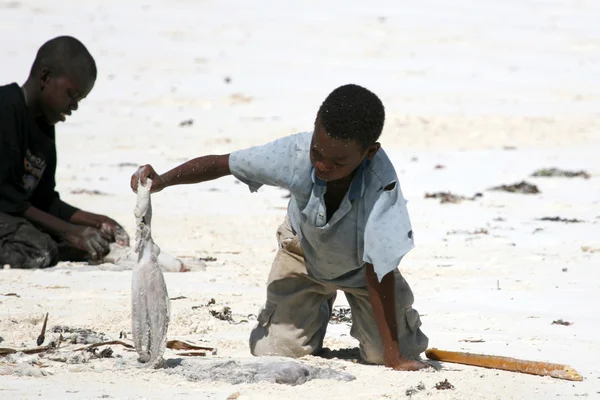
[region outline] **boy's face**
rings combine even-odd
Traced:
[[[330,137],[317,118],[312,139],[310,153],[310,159],[315,171],[316,176],[323,181],[330,182],[339,180],[350,176],[359,165],[367,158],[372,159],[380,147],[379,143],[374,144],[365,149],[360,144],[353,140],[341,140]]]
[[[78,105],[81,100],[87,97],[94,85],[95,81],[90,78],[73,75],[55,75],[49,69],[44,69],[40,74],[40,107],[43,115],[49,124],[53,125],[61,121],[65,121],[67,116],[70,116],[72,112],[78,109]]]

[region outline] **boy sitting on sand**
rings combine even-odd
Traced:
[[[109,243],[114,242],[127,246],[130,238],[119,224],[110,218],[80,210],[62,201],[55,189],[56,154],[54,125],[78,109],[79,102],[89,94],[95,83],[97,72],[94,59],[82,43],[73,37],[63,36],[48,41],[39,49],[28,78],[22,88],[16,83],[0,86],[0,266],[7,264],[14,268],[41,268],[51,266],[62,260],[79,261],[89,260],[100,261],[109,251]]]
[[[281,138],[270,143],[223,155],[210,155],[193,159],[159,176],[149,164],[142,167],[131,177],[132,190],[137,191],[138,180],[145,184],[147,178],[152,179],[152,192],[157,192],[169,186],[204,182],[231,174],[255,191],[263,185],[277,186],[289,190],[292,195],[285,220],[276,232],[279,246],[268,280],[266,304],[260,310],[257,324],[250,336],[251,354],[296,357],[320,353],[337,291],[344,291],[352,311],[351,335],[359,341],[361,358],[368,363],[385,365],[398,370],[416,370],[429,366],[417,358],[428,346],[428,339],[420,329],[421,324],[418,312],[412,308],[414,297],[408,284],[397,269],[401,259],[413,246],[413,235],[406,206],[394,167],[377,141],[382,131],[385,117],[384,106],[377,96],[365,88],[355,85],[345,85],[334,90],[325,100],[318,111],[313,132],[300,133]]]

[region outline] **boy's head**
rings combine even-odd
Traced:
[[[377,141],[382,131],[385,119],[385,111],[382,102],[374,93],[358,85],[350,84],[339,87],[329,94],[318,111],[311,145],[310,158],[319,178],[326,181],[333,181],[348,177],[366,158],[373,159],[380,146]]]
[[[84,45],[78,40],[69,36],[61,36],[50,40],[43,44],[38,51],[30,72],[28,83],[33,89],[33,98],[27,101],[36,103],[29,105],[38,108],[49,124],[54,124],[65,119],[72,111],[77,110],[79,101],[86,97],[93,88],[97,75],[97,71],[94,59]]]

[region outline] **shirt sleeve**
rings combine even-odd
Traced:
[[[380,282],[384,276],[397,268],[401,260],[414,246],[413,234],[411,224],[406,205],[406,201],[403,196],[398,181],[391,190],[383,189],[376,199],[365,224],[363,262],[372,264]]]
[[[249,148],[231,153],[229,159],[229,165],[232,175],[242,182],[248,185],[251,192],[256,192],[262,185],[274,186],[289,189],[293,183],[297,166],[297,159],[298,155],[297,144],[304,134],[300,133],[281,138],[266,144]]]

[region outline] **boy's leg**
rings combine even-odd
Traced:
[[[374,364],[384,364],[382,342],[369,299],[368,288],[358,288],[344,289],[352,314],[352,321],[351,336],[360,341],[360,354],[364,361]],[[397,269],[395,275],[396,318],[398,333],[398,341],[401,354],[410,358],[418,359],[420,354],[425,351],[428,345],[428,337],[420,330],[421,322],[418,312],[412,307],[414,296],[410,287]]]
[[[8,264],[13,268],[26,268],[31,269],[48,267],[54,265],[58,262],[58,250],[56,242],[48,235],[35,228],[33,225],[23,218],[15,217],[4,213],[0,213],[0,266]]]
[[[331,307],[336,294],[336,288],[316,281],[308,276],[301,247],[297,236],[293,235],[287,219],[278,229],[277,236],[280,248],[274,260],[268,280],[266,304],[260,310],[256,327],[252,330],[249,341],[251,353],[256,356],[280,356],[296,358],[320,352],[331,313]]]

